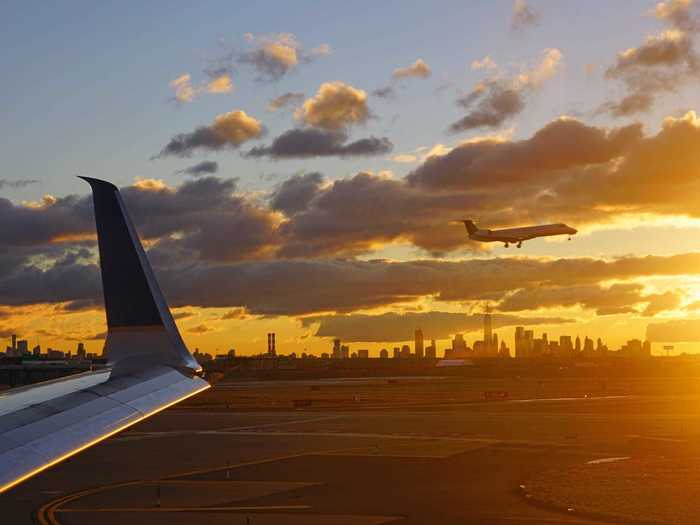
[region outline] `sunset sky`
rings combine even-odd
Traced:
[[[650,337],[656,353],[668,342],[679,351],[700,351],[700,117],[700,4],[692,0],[563,2],[552,0],[488,2],[254,2],[180,2],[136,4],[5,2],[0,8],[0,66],[3,88],[0,187],[0,338],[16,333],[34,343],[72,351],[80,340],[92,351],[100,351],[105,327],[89,188],[76,174],[109,180],[120,187],[188,346],[211,352],[259,353],[266,349],[266,332],[277,332],[278,352],[328,352],[334,335],[373,354],[410,340],[418,327],[443,350],[454,333],[464,333],[469,345],[480,336],[480,314],[488,303],[494,310],[496,331],[512,349],[514,326],[524,324],[540,333],[601,337],[615,350],[628,339]],[[473,243],[453,220],[466,218],[493,228],[562,221],[580,230],[574,239],[532,240],[520,248]]]

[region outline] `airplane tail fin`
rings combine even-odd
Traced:
[[[171,366],[195,374],[202,369],[186,347],[172,317],[117,187],[108,182],[88,177],[79,177],[90,184],[92,190],[100,259],[100,265],[108,330],[105,345],[105,355],[116,369],[142,368],[145,364],[158,364]]]
[[[475,233],[478,229],[475,223],[471,220],[462,220],[459,222],[463,222],[469,235],[471,235]]]

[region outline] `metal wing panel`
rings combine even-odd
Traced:
[[[109,379],[102,384],[67,393],[57,398],[26,407],[0,417],[0,492],[8,489],[21,481],[181,400],[209,387],[207,382],[198,377],[189,377],[169,367],[154,367],[139,376],[119,376]],[[67,377],[62,391],[84,385],[81,381],[71,383]]]

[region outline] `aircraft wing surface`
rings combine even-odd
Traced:
[[[0,493],[67,458],[186,398],[207,389],[210,385],[200,377],[201,368],[184,345],[157,283],[117,188],[107,182],[86,178],[92,187],[108,330],[105,342],[106,368],[8,391],[0,395]]]

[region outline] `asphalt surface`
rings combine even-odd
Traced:
[[[345,410],[212,411],[205,408],[172,409],[63,463],[1,496],[2,524],[113,524],[131,521],[141,524],[305,524],[356,525],[391,523],[405,525],[430,524],[565,524],[614,523],[606,520],[593,521],[565,510],[533,505],[522,486],[537,473],[591,463],[601,459],[626,457],[640,453],[640,438],[657,436],[677,427],[698,424],[698,413],[668,412],[665,400],[638,396],[589,399],[569,395],[564,399],[477,403],[452,406],[422,404],[421,408],[376,408]],[[263,382],[249,388],[267,388]]]

